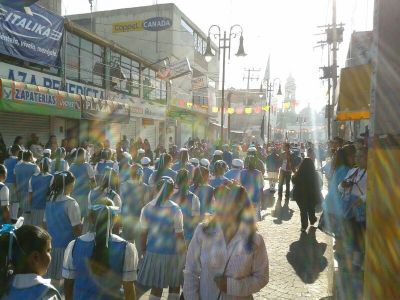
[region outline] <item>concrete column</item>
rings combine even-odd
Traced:
[[[373,140],[369,153],[368,166],[367,217],[366,250],[364,299],[370,300],[381,299],[400,299],[400,185],[400,123],[399,118],[400,104],[399,100],[400,90],[400,28],[398,22],[400,15],[400,6],[398,0],[375,0],[374,43],[373,73],[371,97],[371,132]]]

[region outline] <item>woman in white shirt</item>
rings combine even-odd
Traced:
[[[267,253],[263,237],[256,232],[255,212],[244,187],[233,186],[227,196],[217,203],[215,216],[208,221],[199,225],[196,230],[189,246],[184,273],[184,299],[253,299],[252,294],[257,293],[269,282],[269,266]]]

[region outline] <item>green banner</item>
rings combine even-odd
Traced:
[[[80,119],[81,117],[81,97],[78,95],[70,94],[65,92],[13,81],[1,79],[1,86],[0,110],[10,112],[34,114],[43,115],[65,117],[65,118]]]

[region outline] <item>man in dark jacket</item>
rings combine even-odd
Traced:
[[[283,186],[285,183],[285,202],[289,202],[290,192],[290,183],[292,174],[295,170],[296,166],[296,163],[293,155],[290,149],[290,144],[286,143],[284,146],[284,152],[281,154],[280,159],[280,171],[279,175],[278,194],[279,200],[282,200],[283,192]]]

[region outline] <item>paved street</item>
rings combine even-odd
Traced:
[[[318,300],[322,299],[326,300],[331,299],[332,292],[333,268],[332,239],[315,228],[317,227],[310,227],[307,233],[300,234],[300,217],[299,210],[295,202],[290,201],[288,207],[282,207],[279,214],[275,214],[276,202],[274,198],[267,192],[267,198],[264,205],[263,220],[258,223],[258,230],[264,237],[267,247],[269,257],[270,269],[270,280],[268,286],[254,296],[255,299],[265,299],[278,300],[282,299],[299,300]],[[139,299],[148,299],[148,292]],[[163,299],[167,299],[167,290],[164,291]]]
[[[332,274],[333,268],[332,245],[331,238],[322,233],[313,226],[305,233],[301,234],[300,229],[300,216],[298,208],[295,202],[290,201],[288,208],[282,208],[281,213],[281,217],[272,217],[275,207],[267,209],[266,214],[263,221],[259,223],[259,230],[265,239],[268,251],[270,267],[270,281],[266,288],[255,295],[255,299],[294,299],[299,300],[310,299],[328,299],[332,294]],[[271,201],[267,201],[271,205]]]

